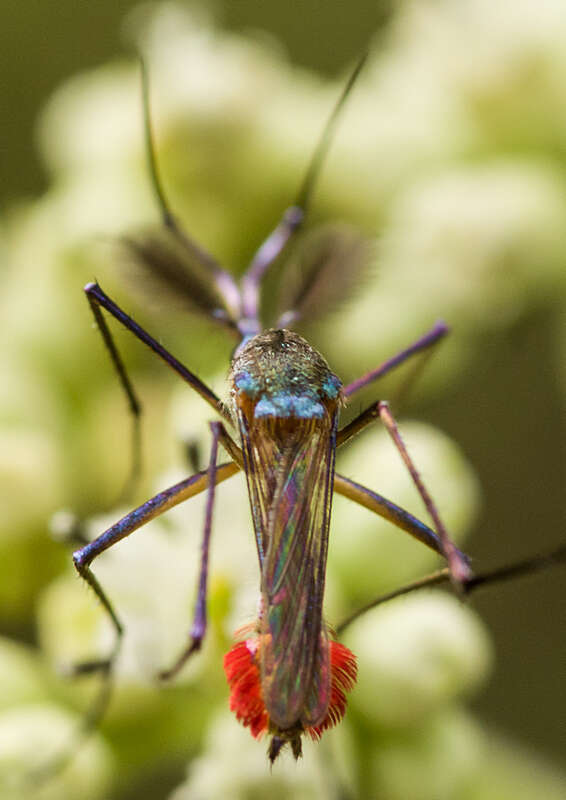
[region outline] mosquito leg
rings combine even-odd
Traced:
[[[141,428],[140,424],[141,404],[137,396],[122,359],[101,310],[101,306],[105,308],[117,319],[156,352],[209,402],[221,413],[222,406],[219,399],[196,376],[191,373],[108,298],[99,286],[91,283],[85,287],[85,292],[95,320],[127,398],[133,422],[132,431],[132,462],[129,476],[121,495],[126,497],[134,487],[141,472]]]
[[[76,676],[97,672],[103,673],[103,679],[98,692],[68,747],[63,748],[59,755],[32,771],[29,778],[35,783],[42,782],[59,773],[73,757],[81,745],[96,729],[104,716],[112,696],[115,661],[118,655],[123,633],[123,626],[106,594],[90,569],[90,565],[98,555],[161,513],[203,491],[207,488],[210,476],[208,470],[196,474],[161,492],[133,511],[98,537],[75,552],[73,559],[80,576],[91,586],[110,618],[116,632],[116,642],[111,652],[106,658],[94,659],[78,664],[71,668],[70,674]],[[237,464],[231,462],[220,465],[215,471],[214,480],[219,484],[240,470]]]
[[[401,456],[433,521],[437,533],[435,534],[415,518],[369,490],[344,478],[339,478],[342,483],[339,489],[335,482],[335,489],[380,514],[442,554],[448,561],[451,575],[456,586],[460,586],[471,574],[467,559],[451,540],[441,520],[435,505],[422,480],[409,454],[387,403],[383,401],[378,401],[360,414],[338,433],[337,446],[344,444],[379,417],[385,425]]]
[[[111,603],[90,567],[95,558],[148,522],[176,505],[206,489],[209,481],[209,471],[203,471],[164,490],[124,517],[91,542],[73,553],[73,561],[79,574],[92,588],[111,621],[116,633],[116,644],[109,657],[88,661],[77,665],[72,669],[75,675],[90,673],[95,671],[110,672],[116,659],[123,633],[123,626]],[[221,464],[215,471],[214,478],[218,484],[237,472],[239,468],[234,462]]]
[[[239,316],[240,310],[240,294],[236,283],[231,275],[218,264],[214,258],[187,236],[178,223],[168,204],[163,187],[158,167],[153,136],[150,108],[149,75],[144,59],[140,57],[142,98],[145,141],[151,184],[157,200],[163,224],[191,254],[197,253],[199,262],[213,274],[215,283],[231,314],[235,317]]]
[[[210,425],[212,433],[212,441],[209,465],[207,473],[208,487],[201,555],[200,577],[193,621],[189,635],[190,639],[188,644],[174,663],[172,667],[159,673],[159,677],[164,680],[172,678],[180,670],[192,654],[200,649],[207,628],[207,616],[206,611],[209,553],[216,482],[217,482],[217,467],[216,463],[221,427],[221,423],[213,422]]]
[[[334,492],[346,497],[392,523],[396,527],[408,533],[423,544],[439,554],[444,555],[443,547],[440,538],[433,530],[411,514],[391,501],[366,487],[351,480],[335,472],[334,485]],[[458,550],[459,557],[467,562],[467,556]]]
[[[343,107],[354,87],[367,59],[368,52],[364,52],[355,65],[335,105],[324,128],[308,167],[300,189],[296,205],[308,211],[313,192],[325,158],[334,135],[335,129]]]
[[[341,635],[346,628],[365,613],[374,608],[398,597],[411,593],[420,589],[443,584],[450,580],[450,572],[448,568],[444,568],[412,582],[377,598],[356,610],[352,613],[338,625],[335,628],[337,635]]]
[[[140,419],[142,411],[142,407],[127,373],[124,363],[117,349],[108,327],[97,304],[92,300],[88,291],[90,284],[84,289],[97,325],[118,376],[119,381],[125,393],[132,419],[132,458],[130,472],[120,496],[127,497],[129,493],[134,487],[141,473],[141,432]]]
[[[142,474],[142,442],[141,419],[140,415],[141,407],[138,406],[139,410],[138,413],[132,416],[131,445],[132,460],[131,461],[130,471],[123,488],[115,504],[119,505],[122,500],[129,498],[133,495]]]
[[[468,595],[480,587],[499,583],[544,571],[549,568],[566,563],[566,545],[562,545],[551,551],[515,562],[496,569],[473,575],[462,584],[462,591],[464,595]],[[451,579],[449,568],[444,568],[379,597],[352,613],[335,628],[339,636],[353,622],[366,612],[395,598],[425,588],[446,583]]]
[[[285,211],[280,222],[257,251],[250,265],[241,280],[242,316],[238,327],[243,337],[258,333],[260,329],[258,317],[259,307],[259,289],[265,273],[288,243],[300,229],[308,213],[312,196],[320,171],[333,136],[340,113],[352,89],[367,58],[365,53],[358,61],[339,97],[324,128],[306,172],[295,203]]]
[[[88,283],[84,289],[97,324],[129,400],[131,404],[137,403],[131,385],[109,329],[101,311],[101,307],[105,309],[138,338],[154,351],[158,356],[190,385],[221,417],[230,422],[230,415],[220,400],[212,390],[162,346],[107,296],[97,283]]]
[[[566,563],[566,544],[562,544],[551,551],[514,562],[486,572],[473,575],[464,585],[464,593],[467,594],[479,587],[514,579],[543,571],[551,567]]]
[[[454,544],[449,538],[433,503],[408,454],[396,425],[386,403],[380,401],[376,401],[347,425],[337,433],[337,447],[346,443],[378,418],[382,419],[401,454],[433,520],[437,533],[406,511],[375,492],[340,475],[336,474],[334,487],[335,491],[364,506],[391,522],[446,558],[451,566],[455,564],[461,575],[459,582],[470,575],[467,557]],[[446,548],[447,541],[448,545],[449,559]]]
[[[410,346],[396,355],[382,363],[382,364],[346,386],[343,390],[344,397],[350,397],[359,390],[380,378],[416,354],[423,352],[437,345],[449,332],[448,326],[443,321],[438,321],[431,329]]]
[[[471,578],[471,571],[466,561],[449,536],[443,523],[440,518],[438,511],[412,460],[402,439],[399,429],[387,403],[382,401],[379,405],[379,415],[401,456],[410,474],[432,520],[441,543],[443,553],[448,562],[451,578],[455,587],[459,587]]]
[[[241,470],[244,468],[244,457],[241,449],[227,432],[223,425],[220,432],[219,441],[233,460]]]
[[[342,429],[338,431],[337,438],[337,447],[340,447],[349,441],[373,422],[380,418],[379,407],[380,401],[377,401],[370,406],[356,417]]]

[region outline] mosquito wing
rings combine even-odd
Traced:
[[[248,482],[262,569],[262,597],[261,628],[263,643],[261,650],[261,670],[263,698],[271,720],[283,730],[300,722],[306,726],[315,726],[325,715],[329,701],[330,681],[327,636],[322,620],[322,608],[333,482],[337,412],[322,419],[274,419],[264,422],[253,438],[253,444],[247,438]]]

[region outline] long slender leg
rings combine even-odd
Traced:
[[[230,456],[240,469],[244,469],[244,457],[241,449],[227,432],[225,428],[222,426],[219,439],[220,442]]]
[[[440,555],[444,555],[441,542],[438,536],[432,529],[408,512],[388,499],[364,486],[336,472],[334,482],[334,491],[389,521],[398,528],[410,534],[416,539]],[[223,429],[220,435],[220,441],[239,468],[244,469],[243,454],[239,447]],[[358,419],[363,419],[364,423],[363,427],[379,417],[378,402],[350,424],[354,427]],[[459,556],[467,562],[467,556],[458,550]],[[358,431],[354,431],[342,441],[346,441]],[[347,426],[342,432],[348,431],[351,426]]]
[[[141,471],[141,436],[140,419],[142,411],[142,406],[127,373],[125,366],[99,308],[91,299],[86,286],[85,291],[99,331],[102,337],[127,398],[129,410],[132,416],[132,460],[129,475],[121,495],[126,497],[135,484]]]
[[[104,308],[139,339],[149,347],[169,366],[179,375],[221,416],[230,423],[230,415],[220,400],[213,391],[163,347],[105,294],[97,283],[89,283],[84,288],[88,301],[125,391],[132,405],[137,402],[122,361],[118,353],[107,325],[101,312],[100,307]]]
[[[379,418],[379,405],[380,401],[376,401],[370,406],[362,412],[343,428],[337,432],[337,447],[340,447],[349,441],[373,422]]]
[[[334,482],[334,491],[386,519],[398,528],[403,530],[425,545],[439,554],[445,556],[444,544],[437,533],[407,511],[381,495],[358,483],[336,472]],[[338,433],[337,447],[345,443],[373,421],[380,417],[380,401],[377,401]],[[243,452],[223,428],[220,434],[220,441],[234,461],[240,469],[244,469]],[[469,558],[453,544],[454,552],[459,561],[467,567]]]
[[[216,463],[221,426],[217,421],[210,424],[213,437],[211,448],[209,465],[207,474],[208,478],[208,491],[201,554],[200,576],[194,616],[189,636],[189,642],[175,662],[170,668],[159,673],[159,677],[164,680],[171,678],[180,670],[192,654],[200,649],[207,627],[207,615],[206,611],[209,555],[209,549],[212,525],[212,520],[216,485],[217,467]]]
[[[473,575],[462,584],[462,591],[465,596],[472,593],[475,589],[537,573],[566,562],[566,545],[562,545],[547,553],[538,555],[515,562],[493,570]],[[447,583],[450,579],[450,571],[445,568],[405,585],[394,591],[379,597],[352,613],[335,628],[337,634],[341,635],[348,626],[366,612],[395,598],[421,589]]]
[[[92,588],[110,619],[116,632],[116,645],[108,657],[79,664],[75,669],[75,673],[80,674],[96,671],[110,671],[116,659],[123,633],[123,626],[112,605],[90,567],[95,558],[148,522],[176,505],[206,489],[209,482],[209,471],[203,471],[192,476],[159,493],[142,505],[128,514],[104,532],[94,540],[78,550],[73,555],[73,561],[79,574]],[[230,462],[221,465],[215,469],[214,478],[218,484],[233,475],[240,470],[237,464]]]
[[[123,633],[123,626],[105,593],[90,569],[90,565],[97,556],[125,537],[165,511],[206,489],[211,478],[210,471],[202,471],[164,490],[133,511],[90,543],[75,552],[73,559],[80,576],[92,587],[111,620],[116,632],[116,642],[111,652],[106,658],[96,659],[81,663],[71,668],[70,673],[77,676],[102,671],[104,679],[98,692],[68,747],[63,748],[60,754],[33,770],[29,777],[33,783],[40,783],[59,773],[73,757],[81,745],[96,729],[103,718],[112,696],[113,684],[113,669],[119,650]],[[236,463],[223,463],[214,470],[213,480],[217,483],[224,481],[240,470]],[[227,440],[231,441],[220,423],[216,423]]]
[[[379,415],[399,452],[432,519],[441,543],[443,553],[447,560],[452,581],[457,588],[470,579],[472,573],[466,561],[450,538],[440,517],[438,511],[411,458],[403,441],[396,422],[387,403],[382,401],[379,405]]]
[[[458,586],[470,577],[471,573],[466,556],[457,548],[450,538],[441,520],[435,505],[422,480],[405,446],[396,423],[389,409],[388,403],[378,401],[361,413],[338,433],[337,446],[344,444],[379,417],[383,421],[401,456],[433,521],[437,534],[411,515],[375,493],[338,475],[339,484],[335,483],[335,490],[369,508],[390,521],[441,554],[447,559],[454,582]]]
[[[368,611],[393,599],[423,588],[428,588],[448,582],[450,579],[450,573],[448,568],[444,568],[407,584],[386,594],[382,595],[354,611],[338,625],[335,628],[337,635],[341,635],[349,625]]]
[[[433,530],[411,514],[391,501],[366,487],[349,479],[335,472],[334,487],[335,492],[364,507],[390,522],[396,527],[408,533],[416,539],[437,553],[444,556],[443,546],[439,537]],[[458,550],[460,558],[467,561],[465,554]]]
[[[268,269],[291,239],[300,229],[308,212],[313,192],[342,108],[352,89],[367,58],[365,52],[357,63],[339,97],[324,128],[308,167],[299,191],[296,202],[285,211],[280,222],[257,251],[250,265],[241,280],[242,316],[239,327],[243,336],[253,335],[259,332],[259,290],[262,279]]]
[[[240,311],[240,294],[236,283],[231,275],[218,264],[214,258],[200,247],[182,230],[170,208],[163,189],[158,167],[153,137],[150,108],[148,71],[144,61],[141,57],[140,59],[144,126],[147,157],[151,183],[156,197],[164,227],[169,229],[182,245],[188,249],[190,256],[198,259],[199,263],[212,273],[217,288],[224,300],[232,316],[238,318]]]
[[[347,397],[351,397],[357,391],[382,377],[396,367],[406,361],[414,355],[425,351],[438,344],[449,332],[448,326],[443,321],[438,321],[431,329],[410,346],[396,355],[382,363],[382,364],[346,386],[343,390],[343,394]]]

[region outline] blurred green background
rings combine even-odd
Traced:
[[[409,342],[441,316],[454,332],[402,410],[404,416],[433,425],[458,445],[470,466],[433,466],[425,472],[447,518],[454,503],[455,527],[473,527],[465,546],[481,570],[542,550],[564,540],[566,416],[564,412],[565,274],[566,12],[558,2],[518,2],[513,16],[477,0],[454,3],[215,3],[204,26],[252,37],[217,46],[205,36],[167,50],[165,23],[154,37],[154,111],[164,175],[175,206],[197,239],[230,265],[241,268],[292,196],[346,69],[369,44],[373,60],[346,112],[315,198],[314,219],[342,219],[379,238],[377,270],[346,311],[308,334],[347,381]],[[108,643],[87,614],[93,599],[83,590],[76,619],[64,619],[73,600],[49,582],[68,567],[68,551],[47,539],[47,520],[61,506],[87,517],[113,505],[127,467],[127,419],[80,290],[95,274],[189,365],[219,386],[231,346],[201,323],[146,314],[141,301],[124,290],[97,251],[101,238],[155,218],[136,130],[139,101],[135,66],[124,59],[123,20],[136,3],[4,3],[0,30],[2,81],[3,316],[2,467],[4,498],[2,625],[5,636],[32,645],[39,635],[52,663],[75,650],[56,637],[76,638],[86,628],[84,650]],[[526,770],[548,763],[562,766],[566,743],[564,570],[486,591],[471,600],[492,635],[496,654],[494,673],[470,703],[486,727],[532,752]],[[207,703],[220,689],[197,674],[187,696],[170,691],[162,701],[140,695],[148,713],[129,725],[117,711],[106,734],[130,767],[110,781],[119,797],[166,797],[183,776],[184,755],[200,754],[209,725]],[[206,413],[194,406],[186,413],[180,391],[171,405],[172,382],[149,356],[123,340],[148,413],[148,450],[153,458],[144,493],[167,484],[166,470],[183,467],[179,437],[205,430]],[[119,58],[122,64],[71,90],[42,117],[39,149],[36,120],[49,96],[66,78]],[[55,699],[64,706],[84,707],[85,696],[69,695],[51,678],[30,678],[21,699]],[[234,588],[221,568],[213,597],[221,647]],[[367,438],[368,453],[345,471],[383,492]],[[191,577],[179,575],[188,586],[171,648],[186,629],[192,595]],[[335,580],[356,581],[356,559],[341,551]],[[329,602],[341,612],[363,598],[342,587]],[[473,473],[482,489],[459,519]],[[432,797],[507,796],[501,793],[467,794],[457,786]],[[379,796],[412,796],[391,778]],[[334,538],[349,527],[349,515],[337,506]],[[392,746],[381,722],[374,735],[385,751]],[[151,756],[171,746],[171,763]],[[383,577],[375,566],[376,591],[395,574]],[[185,717],[174,714],[180,703],[187,705]],[[20,729],[13,719],[0,732]],[[59,614],[63,633],[51,631]]]
[[[49,94],[65,78],[77,71],[86,69],[125,52],[121,32],[125,13],[141,4],[124,0],[97,3],[95,12],[87,3],[63,1],[51,4],[6,0],[2,3],[4,24],[1,32],[2,98],[3,102],[4,152],[11,155],[3,161],[2,196],[7,199],[18,198],[46,187],[46,179],[34,144],[33,131],[38,109]],[[371,35],[388,17],[392,3],[354,3],[349,9],[339,2],[320,3],[313,0],[285,5],[239,0],[235,3],[212,2],[201,5],[211,10],[216,24],[227,29],[243,31],[260,31],[280,41],[291,58],[297,63],[330,75],[336,74],[367,44]]]

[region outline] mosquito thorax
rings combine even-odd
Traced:
[[[233,411],[237,416],[237,409],[242,410],[250,422],[269,418],[309,420],[326,419],[334,413],[342,402],[341,381],[330,369],[324,358],[303,338],[295,332],[284,329],[270,329],[252,337],[234,358],[229,376]]]

